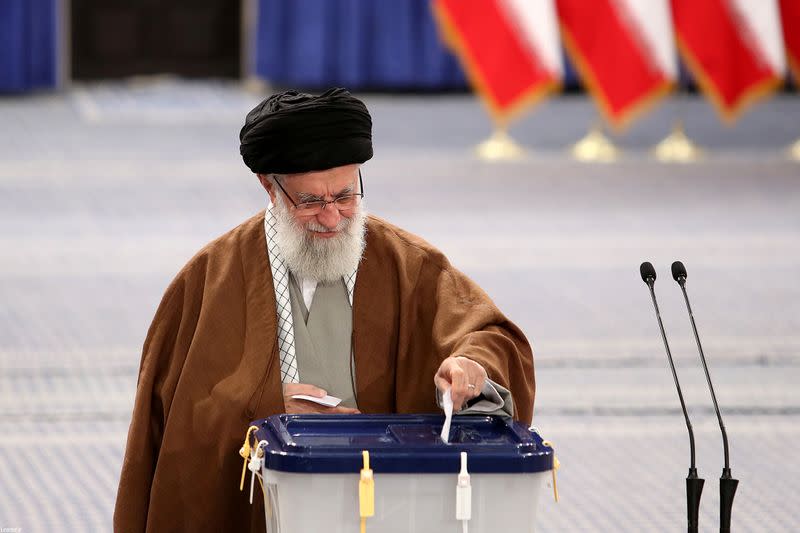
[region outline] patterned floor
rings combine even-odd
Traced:
[[[363,168],[368,209],[428,238],[482,285],[533,341],[537,364],[536,426],[556,444],[563,466],[559,475],[560,503],[541,501],[538,531],[673,531],[685,528],[684,480],[688,464],[688,443],[648,294],[638,275],[639,262],[650,259],[658,270],[657,294],[696,431],[700,474],[707,479],[701,517],[702,531],[717,530],[717,482],[722,464],[720,437],[679,290],[669,276],[669,263],[681,258],[689,270],[688,286],[730,438],[733,472],[741,481],[734,508],[736,531],[794,531],[800,524],[795,498],[800,489],[800,466],[795,453],[800,427],[800,164],[788,162],[780,151],[800,134],[800,99],[783,96],[755,110],[734,129],[719,127],[708,104],[692,99],[666,105],[617,140],[627,149],[626,159],[614,165],[585,165],[570,161],[563,149],[583,134],[593,111],[585,99],[569,97],[548,103],[511,129],[514,136],[533,151],[528,160],[493,165],[473,159],[468,150],[490,130],[481,108],[468,96],[416,97],[371,96],[367,101],[374,113],[376,157]],[[180,267],[200,246],[263,207],[263,194],[237,157],[237,136],[244,112],[260,99],[233,84],[167,82],[77,87],[67,93],[0,98],[0,527],[28,531],[109,531],[142,339],[165,286]],[[684,116],[690,134],[712,151],[702,164],[665,167],[650,160],[645,149],[666,133],[673,116]]]

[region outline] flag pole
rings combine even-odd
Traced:
[[[479,158],[487,161],[510,160],[517,160],[523,158],[527,155],[527,151],[518,144],[508,134],[505,127],[497,126],[490,137],[475,147],[475,151]]]
[[[608,163],[616,161],[621,154],[621,150],[603,133],[601,120],[597,119],[589,129],[588,133],[576,143],[571,146],[570,151],[573,158],[579,161]]]

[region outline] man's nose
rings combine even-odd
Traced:
[[[332,229],[338,224],[342,217],[340,212],[336,205],[332,203],[326,205],[323,209],[317,216],[317,220],[319,223],[327,228]]]

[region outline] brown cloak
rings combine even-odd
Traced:
[[[216,531],[265,531],[263,500],[256,497],[251,507],[247,493],[238,490],[243,460],[237,455],[250,420],[284,412],[276,331],[276,305],[267,253],[262,212],[206,246],[184,267],[166,291],[144,343],[134,408],[114,513],[114,529],[121,532]],[[443,358],[462,354],[482,364],[492,380],[511,390],[518,420],[531,422],[535,384],[531,348],[521,331],[504,316],[476,284],[451,266],[443,254],[421,239],[371,215],[367,223],[367,244],[354,288],[353,338],[358,408],[365,413],[399,413],[438,412],[432,378]]]

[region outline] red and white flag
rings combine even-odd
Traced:
[[[669,92],[677,78],[677,65],[669,4],[669,0],[557,0],[557,9],[566,48],[583,81],[595,99],[606,119],[615,127],[625,126],[639,114]]]
[[[800,0],[780,0],[781,21],[783,29],[784,42],[789,66],[794,75],[796,83],[800,84]]]
[[[434,0],[433,8],[443,39],[458,57],[474,89],[481,95],[495,121],[502,125],[559,87],[563,74],[563,69],[553,0]]]
[[[699,85],[726,121],[731,122],[749,105],[764,97],[782,84],[785,71],[785,59],[777,0],[672,0],[673,14],[679,49],[684,60]]]

